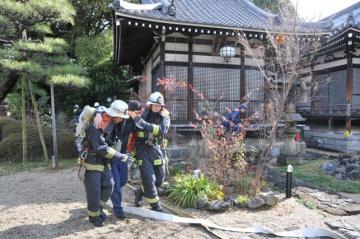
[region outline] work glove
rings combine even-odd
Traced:
[[[133,163],[134,161],[134,159],[131,154],[127,153],[129,154],[126,154],[128,158],[127,161],[129,163]]]
[[[117,160],[124,163],[132,162],[133,160],[133,159],[130,154],[125,154],[117,153],[116,156],[115,160]]]

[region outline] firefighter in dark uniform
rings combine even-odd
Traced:
[[[137,162],[139,166],[141,175],[142,187],[135,190],[135,205],[140,207],[142,197],[144,196],[150,204],[152,210],[162,211],[159,200],[157,189],[163,183],[165,176],[165,165],[167,158],[165,152],[166,141],[165,137],[170,126],[170,121],[169,112],[164,107],[164,98],[162,94],[156,91],[155,93],[151,94],[146,103],[147,107],[141,115],[139,115],[134,112],[129,111],[130,117],[135,121],[137,134],[137,138],[135,147]]]
[[[93,122],[90,123],[86,130],[86,137],[84,141],[84,149],[87,150],[87,155],[85,158],[85,162],[84,167],[86,168],[84,182],[86,192],[89,221],[96,226],[102,226],[106,216],[102,210],[102,206],[108,201],[112,193],[114,183],[111,171],[109,165],[110,161],[118,161],[127,162],[128,156],[119,152],[108,146],[108,145],[105,141],[106,134],[110,134],[114,128],[115,124],[129,117],[126,113],[128,108],[127,104],[120,100],[116,100],[111,104],[109,108],[106,108],[102,116],[103,122],[100,129],[96,129]]]
[[[111,170],[113,175],[114,181],[114,189],[112,194],[111,199],[113,206],[114,215],[119,219],[125,219],[126,216],[123,210],[122,203],[122,197],[121,188],[127,183],[128,179],[128,163],[116,160],[111,162]],[[127,152],[127,146],[129,137],[131,133],[135,131],[135,122],[131,119],[126,119],[115,125],[114,129],[111,134],[105,139],[108,145],[124,154],[128,153]],[[132,100],[128,102],[128,110],[133,111],[139,113],[141,112],[142,106],[140,102],[136,100]],[[94,123],[97,128],[101,127],[102,121],[102,111],[97,111]]]

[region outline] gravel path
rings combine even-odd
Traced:
[[[8,176],[0,176],[0,239],[19,238],[129,238],[214,238],[208,233],[198,226],[182,225],[131,217],[123,221],[118,221],[109,213],[105,226],[101,228],[94,228],[88,221],[86,215],[86,205],[84,187],[77,177],[76,168],[57,170],[39,169]],[[292,229],[302,227],[313,227],[317,226],[326,228],[324,221],[337,218],[314,210],[308,209],[294,199],[290,199],[281,202],[273,208],[267,210],[251,211],[236,209],[231,209],[227,212],[222,214],[211,214],[204,211],[192,210],[186,210],[195,216],[205,218],[220,225],[236,227],[265,226],[278,230]],[[238,233],[216,232],[227,238],[268,238],[260,235],[242,235]],[[126,190],[125,201],[132,202],[133,200],[130,190]]]

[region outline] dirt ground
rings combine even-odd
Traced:
[[[116,220],[109,211],[105,227],[95,228],[87,221],[85,194],[83,185],[77,178],[76,168],[55,171],[46,169],[38,169],[13,175],[0,177],[0,239],[21,238],[144,238],[214,238],[201,227],[156,221],[130,216],[127,220],[121,221]],[[308,209],[293,198],[281,202],[273,208],[266,210],[251,211],[238,209],[230,209],[227,213],[217,214],[211,214],[205,211],[191,210],[186,210],[199,218],[206,218],[215,223],[225,226],[235,227],[266,226],[276,230],[297,229],[301,227],[317,227],[328,228],[323,222],[329,219],[335,219],[336,217],[325,214],[320,211]],[[248,235],[236,233],[230,233],[216,230],[216,232],[226,238],[268,238],[263,235]],[[133,199],[130,190],[126,191],[125,201],[132,203]]]

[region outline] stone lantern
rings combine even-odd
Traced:
[[[285,137],[285,141],[283,147],[281,148],[279,157],[277,163],[281,165],[294,164],[302,164],[304,156],[306,152],[306,147],[305,142],[299,142],[295,141],[295,137],[298,132],[297,126],[296,122],[305,121],[305,119],[299,114],[295,113],[295,107],[293,104],[289,104],[286,111],[285,116],[285,127],[284,131]]]

